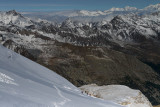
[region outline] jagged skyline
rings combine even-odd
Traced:
[[[155,4],[159,3],[159,0],[124,0],[98,0],[100,1],[94,0],[59,0],[26,0],[28,1],[16,0],[13,1],[9,0],[0,0],[0,9],[1,11],[12,10],[14,9],[18,11],[52,11],[69,10],[105,10],[109,9],[113,7],[124,8],[122,7],[129,6],[139,8],[143,8],[149,5],[154,4]]]

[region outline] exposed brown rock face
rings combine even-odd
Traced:
[[[160,74],[160,47],[159,49],[160,45],[158,42],[148,41],[146,41],[139,44],[131,45],[128,44],[124,46],[126,47],[121,48],[119,47],[114,47],[114,50],[120,51],[127,54],[134,56],[143,62],[151,67],[158,73]]]

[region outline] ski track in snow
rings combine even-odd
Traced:
[[[62,95],[61,91],[55,86],[54,87],[57,91],[58,95],[63,99],[65,99],[57,104],[58,103],[54,103],[55,107],[60,107],[58,105],[62,106],[68,102],[71,101],[71,100]]]

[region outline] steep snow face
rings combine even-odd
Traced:
[[[62,77],[44,67],[41,66],[19,55],[1,46],[0,47],[0,102],[1,106],[6,107],[72,107],[70,106],[79,107],[122,107],[120,106],[115,104],[110,101],[106,101],[90,97],[86,95],[83,95],[79,89],[78,89],[65,79]]]
[[[130,107],[152,107],[152,106],[146,97],[138,90],[134,90],[129,88],[130,87],[119,85],[114,85],[102,86],[98,86],[95,84],[90,84],[92,85],[87,85],[80,87],[81,90],[86,93],[92,96],[97,96],[95,97],[101,98],[107,100],[113,101],[120,104],[124,105],[128,105]]]

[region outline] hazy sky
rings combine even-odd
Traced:
[[[151,4],[155,4],[160,3],[160,0],[0,0],[0,9],[1,11],[6,10],[10,10],[14,9],[18,11],[51,11],[68,10],[101,10],[105,10],[109,9],[113,7],[121,7],[130,6],[134,7],[141,8],[145,7]]]

